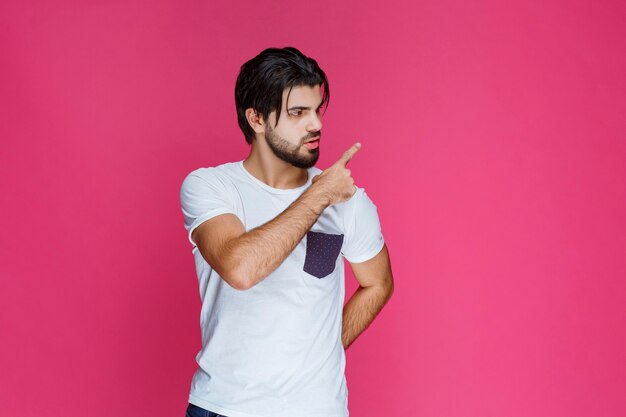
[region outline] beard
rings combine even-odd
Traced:
[[[306,152],[304,154],[300,151],[304,142],[305,141],[317,137],[321,137],[321,132],[313,132],[301,138],[299,145],[294,145],[274,132],[268,122],[265,129],[265,138],[268,145],[275,155],[280,159],[291,164],[292,165],[299,168],[307,169],[315,165],[319,157],[319,147],[315,149],[309,149],[305,147]]]

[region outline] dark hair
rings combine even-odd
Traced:
[[[245,114],[246,109],[252,108],[267,122],[272,111],[276,111],[276,123],[278,123],[282,106],[282,95],[284,90],[293,87],[322,85],[323,93],[322,106],[327,106],[329,99],[329,89],[327,77],[314,59],[307,57],[294,47],[286,47],[281,49],[275,48],[266,49],[256,56],[242,65],[236,81],[235,92],[235,100],[239,125],[249,145],[255,137],[255,133],[249,124]]]

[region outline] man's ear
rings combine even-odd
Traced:
[[[264,123],[263,117],[259,114],[252,108],[248,108],[245,112],[246,117],[249,124],[256,133],[264,133],[265,128]]]

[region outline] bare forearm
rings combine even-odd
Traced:
[[[272,220],[242,235],[230,242],[233,260],[239,279],[245,283],[244,287],[248,288],[258,283],[273,271],[288,257],[319,217],[328,204],[320,194],[315,192],[311,188],[306,191],[284,211]]]
[[[224,253],[228,253],[232,280],[238,283],[238,287],[243,289],[249,288],[262,280],[279,266],[295,248],[322,213],[327,207],[350,199],[356,191],[353,178],[346,165],[360,148],[360,143],[356,143],[346,151],[336,163],[318,175],[312,178],[310,187],[284,211],[277,217],[265,224],[226,242]]]
[[[381,286],[359,287],[344,307],[343,312],[342,335],[342,344],[346,350],[354,341],[371,323],[392,295],[393,289],[392,285]]]

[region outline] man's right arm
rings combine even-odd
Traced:
[[[243,290],[251,288],[277,268],[290,254],[317,220],[326,207],[349,199],[355,192],[354,182],[346,164],[359,149],[361,144],[355,144],[332,166],[314,178],[311,186],[282,213],[270,221],[247,232],[238,217],[233,214],[222,214],[205,221],[193,231],[192,238],[204,258],[219,275],[233,288]]]

